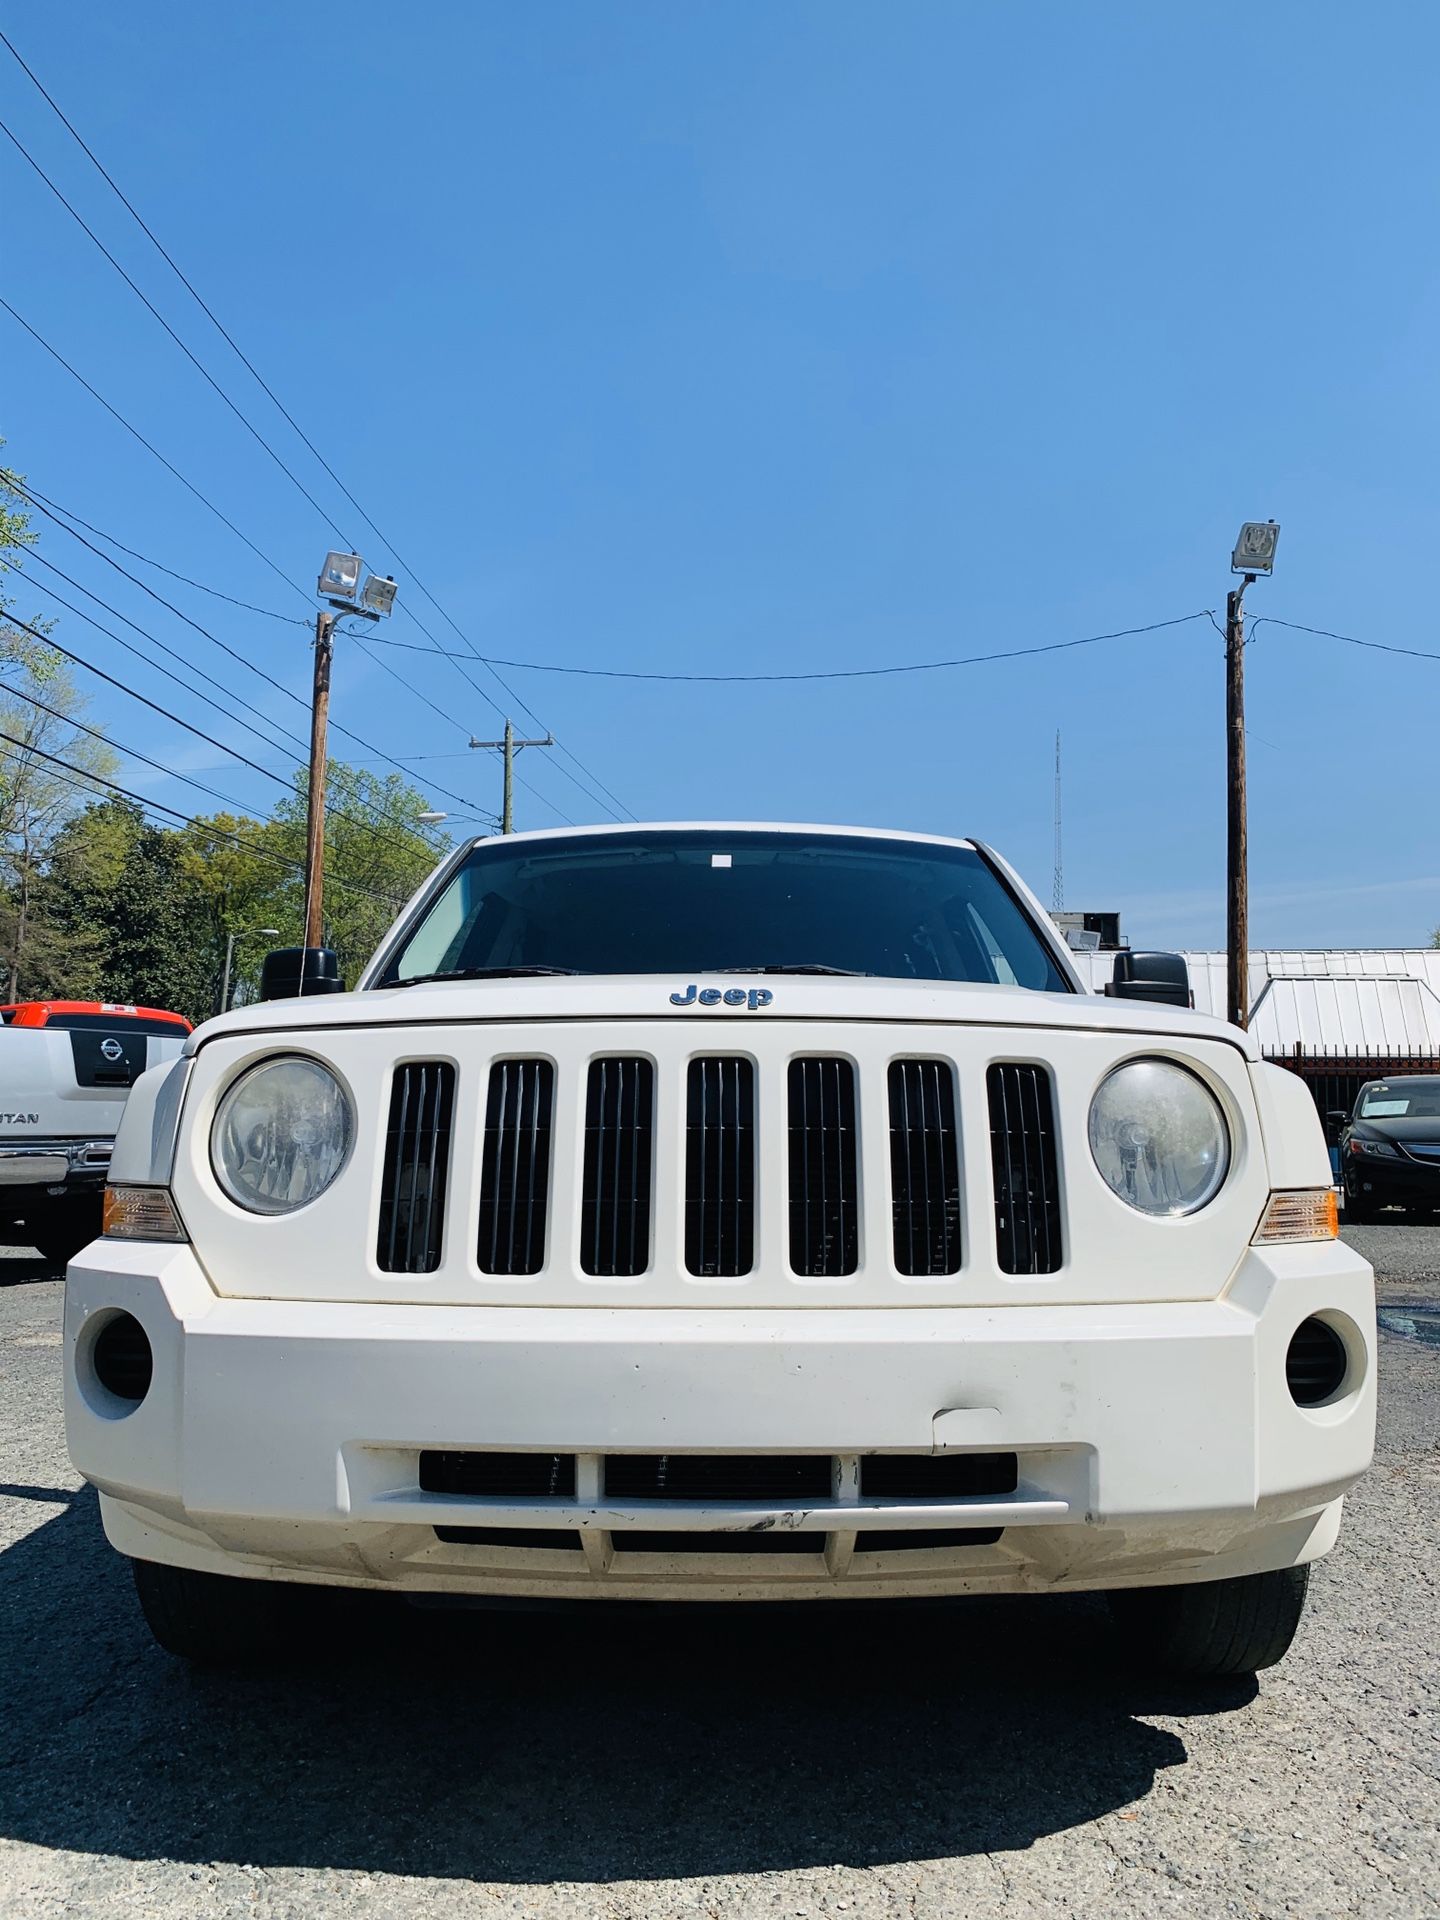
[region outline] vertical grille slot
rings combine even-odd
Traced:
[[[745,1058],[710,1058],[691,1061],[688,1071],[687,1106],[685,1226],[685,1262],[688,1273],[709,1277],[731,1277],[750,1273],[753,1263],[755,1176],[754,1064]]]
[[[529,1276],[538,1272],[544,1262],[554,1093],[554,1067],[545,1060],[512,1059],[495,1062],[491,1069],[483,1149],[477,1258],[482,1272]]]
[[[437,1270],[441,1261],[456,1069],[446,1062],[411,1062],[398,1068],[393,1078],[381,1188],[377,1250],[378,1266],[386,1272],[427,1273]]]
[[[998,1263],[1007,1273],[1038,1274],[1056,1272],[1062,1263],[1059,1178],[1051,1083],[1046,1069],[1030,1064],[995,1063],[987,1073]]]
[[[582,1198],[581,1266],[585,1274],[627,1278],[645,1271],[649,1261],[651,1186],[654,1120],[654,1073],[651,1061],[638,1058],[610,1058],[591,1062],[588,1078]]]
[[[893,1061],[888,1070],[894,1257],[897,1270],[904,1275],[948,1275],[958,1271],[961,1263],[960,1194],[954,1079],[950,1067],[941,1061]]]
[[[800,1275],[835,1277],[854,1273],[858,1263],[858,1206],[856,1160],[856,1109],[854,1071],[850,1061],[832,1058],[793,1059],[788,1072],[788,1122],[790,1265]]]

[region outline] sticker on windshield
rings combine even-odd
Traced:
[[[733,856],[728,853],[712,853],[711,858],[711,868],[728,868],[732,866]]]

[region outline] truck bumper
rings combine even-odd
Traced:
[[[98,1232],[99,1210],[114,1141],[108,1139],[63,1140],[0,1144],[0,1241],[8,1239],[30,1244],[27,1234],[72,1213],[76,1207],[92,1206]]]
[[[1213,1579],[1313,1560],[1334,1544],[1343,1494],[1372,1458],[1375,1411],[1374,1287],[1369,1266],[1341,1243],[1251,1249],[1224,1297],[1211,1303],[1053,1308],[729,1311],[386,1306],[218,1298],[188,1248],[105,1241],[72,1262],[67,1285],[65,1387],[70,1457],[98,1490],[111,1543],[136,1557],[219,1572],[360,1587],[499,1596],[737,1600],[1088,1589]],[[617,1498],[606,1492],[606,1455],[830,1455],[829,1497],[787,1502]],[[472,1495],[422,1490],[422,1452],[573,1455],[574,1492]],[[1015,1456],[1014,1490],[962,1498],[865,1494],[864,1460],[885,1454]],[[1349,1371],[1328,1405],[1300,1408],[1286,1386],[1286,1352],[1298,1325],[1321,1314],[1344,1340]],[[95,1334],[119,1311],[141,1322],[154,1355],[150,1388],[137,1406],[106,1393],[93,1370]]]

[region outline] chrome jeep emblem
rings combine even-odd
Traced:
[[[752,1011],[772,1005],[774,995],[769,989],[732,987],[724,990],[712,987],[701,989],[695,984],[691,984],[682,991],[671,992],[670,1004],[680,1007],[698,1006],[711,1007],[722,1005],[731,1008],[746,1007]]]

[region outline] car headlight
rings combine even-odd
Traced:
[[[1211,1201],[1225,1180],[1230,1158],[1229,1134],[1218,1102],[1193,1072],[1163,1060],[1135,1060],[1118,1067],[1104,1080],[1091,1101],[1089,1135],[1093,1157],[1102,1176],[1117,1196],[1139,1211],[1156,1217],[1191,1214]]]
[[[212,1129],[211,1150],[215,1174],[228,1196],[247,1211],[270,1215],[289,1213],[315,1200],[331,1185],[345,1162],[354,1129],[350,1101],[336,1076],[315,1060],[290,1056],[257,1066],[239,1079],[222,1100]]]
[[[1399,1149],[1387,1142],[1360,1137],[1352,1137],[1349,1144],[1351,1153],[1360,1156],[1400,1158]]]

